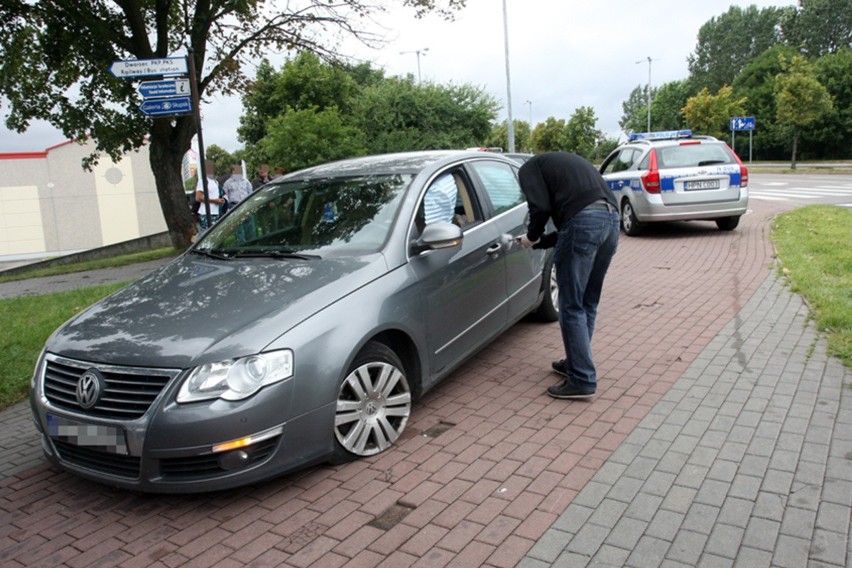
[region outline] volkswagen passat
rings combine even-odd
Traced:
[[[513,238],[525,233],[527,209],[517,181],[517,162],[494,154],[465,152],[432,152],[360,158],[321,166],[286,176],[253,194],[213,226],[184,256],[85,310],[56,331],[48,341],[34,373],[31,401],[46,457],[58,467],[93,480],[142,491],[169,492],[215,490],[252,482],[316,462],[345,460],[389,450],[403,431],[415,400],[483,346],[531,311],[552,322],[558,315],[552,263],[542,251],[520,249]]]

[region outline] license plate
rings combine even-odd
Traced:
[[[123,429],[111,426],[91,424],[87,424],[51,415],[47,415],[48,435],[53,439],[79,446],[94,448],[111,453],[125,455],[129,454]]]
[[[720,180],[697,180],[695,181],[688,181],[684,183],[684,188],[686,191],[697,190],[705,190],[720,189]]]

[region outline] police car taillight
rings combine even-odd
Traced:
[[[660,183],[660,177],[657,164],[656,151],[655,149],[651,149],[649,156],[649,169],[647,173],[640,178],[646,192],[656,194],[660,193],[661,186]]]
[[[748,187],[749,178],[748,169],[743,163],[739,156],[728,146],[729,151],[733,155],[737,162],[739,166],[740,170],[740,187],[744,188]]]

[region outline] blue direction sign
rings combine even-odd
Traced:
[[[141,83],[138,88],[139,93],[145,98],[161,98],[166,97],[189,96],[191,93],[189,79],[184,79],[175,79],[155,81],[146,81]]]
[[[186,57],[173,57],[169,58],[124,60],[114,61],[109,68],[109,72],[116,77],[121,78],[130,78],[161,75],[178,75],[188,73],[188,65]]]
[[[139,107],[144,114],[150,117],[159,117],[183,115],[190,114],[193,110],[190,96],[154,99],[145,99]]]
[[[748,131],[755,130],[755,117],[732,117],[730,120],[730,131]]]

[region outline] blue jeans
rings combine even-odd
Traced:
[[[566,355],[566,367],[575,385],[595,389],[597,377],[591,350],[591,340],[593,335],[597,310],[606,273],[617,248],[619,233],[619,213],[605,209],[583,209],[563,225],[559,232],[554,257],[559,294],[559,308],[560,324]]]

